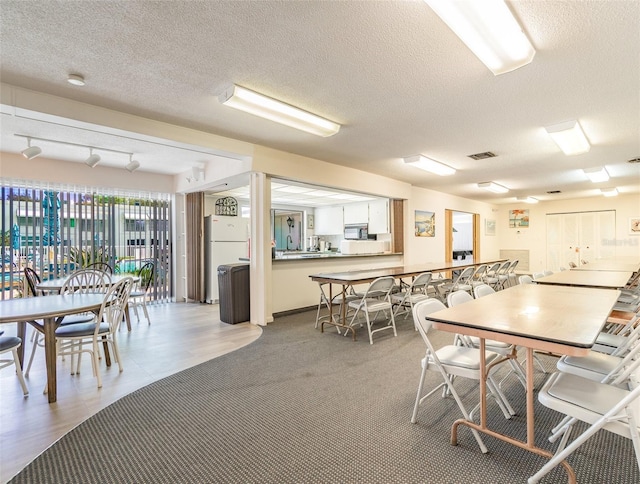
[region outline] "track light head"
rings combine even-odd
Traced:
[[[92,149],[91,147],[90,149],[90,155],[85,161],[85,162],[89,167],[93,168],[100,162],[101,158],[98,154],[93,154]]]
[[[140,162],[136,160],[132,160],[130,156],[130,161],[125,167],[129,172],[133,172],[139,168],[140,166]]]
[[[33,159],[41,154],[42,152],[41,148],[37,146],[31,146],[31,138],[27,138],[28,144],[28,148],[27,148],[20,153],[26,158],[30,160]]]

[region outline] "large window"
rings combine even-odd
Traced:
[[[22,293],[22,275],[25,267],[31,267],[44,279],[59,277],[93,262],[108,262],[116,273],[136,273],[146,261],[154,264],[156,277],[149,294],[152,301],[167,301],[171,295],[170,274],[172,253],[171,246],[171,202],[169,194],[137,193],[133,197],[127,194],[102,192],[87,193],[65,190],[61,187],[35,188],[3,182],[1,193],[3,208],[0,218],[2,266],[2,286],[1,299],[20,297]]]

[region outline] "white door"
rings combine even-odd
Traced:
[[[615,210],[608,211],[567,213],[559,214],[548,214],[546,219],[547,227],[547,268],[556,271],[561,267],[568,267],[570,262],[579,265],[584,261],[589,261],[605,257],[611,257],[615,255],[614,246],[606,242],[615,239]]]

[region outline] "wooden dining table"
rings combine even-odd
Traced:
[[[0,301],[0,324],[7,323],[18,323],[18,336],[25,342],[26,323],[42,319],[44,323],[43,327],[47,378],[48,401],[53,404],[57,399],[57,376],[56,372],[57,366],[55,332],[56,328],[65,316],[85,312],[98,311],[102,304],[105,297],[105,294],[88,293],[84,294],[51,295],[42,297],[18,298]],[[24,345],[21,345],[21,364],[24,360]]]
[[[562,271],[554,273],[550,275],[535,279],[535,284],[541,284],[570,286],[600,288],[609,289],[623,289],[630,279],[633,273],[629,271],[593,271],[581,270],[579,271]]]
[[[485,351],[487,338],[523,347],[526,351],[526,409],[527,437],[525,442],[489,429],[487,425],[486,390],[486,380],[489,369],[481,372],[480,387],[480,424],[464,419],[456,420],[452,426],[451,443],[457,445],[457,429],[461,424],[541,456],[552,458],[553,454],[535,445],[534,384],[534,350],[574,356],[584,356],[588,354],[605,323],[609,314],[621,291],[608,289],[530,284],[524,284],[512,287],[466,303],[430,314],[426,318],[431,321],[434,329],[480,338],[480,368],[486,368]],[[570,482],[575,483],[575,474],[568,462],[562,461]]]
[[[488,265],[508,260],[504,258],[499,259],[477,260],[470,259],[439,262],[425,262],[427,263],[365,270],[313,274],[309,276],[312,280],[320,285],[329,284],[329,296],[326,305],[329,312],[329,319],[323,322],[347,330],[355,331],[352,327],[346,324],[346,300],[349,287],[369,283],[380,277],[391,276],[398,279],[413,277],[426,272],[436,273],[459,270],[484,264]],[[341,286],[341,290],[338,294],[342,294],[342,303],[339,317],[335,319],[332,313],[331,303],[334,294],[333,289],[334,284]],[[437,281],[450,281],[450,279],[434,280]]]

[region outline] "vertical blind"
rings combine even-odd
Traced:
[[[60,277],[94,262],[107,262],[116,273],[136,274],[144,263],[154,263],[155,276],[148,295],[151,301],[160,302],[169,300],[173,291],[171,285],[172,249],[171,194],[147,193],[129,193],[86,187],[69,187],[20,181],[2,180],[0,191],[3,207],[0,219],[3,286],[0,299],[22,297],[22,283],[24,267],[32,267],[43,280]]]

